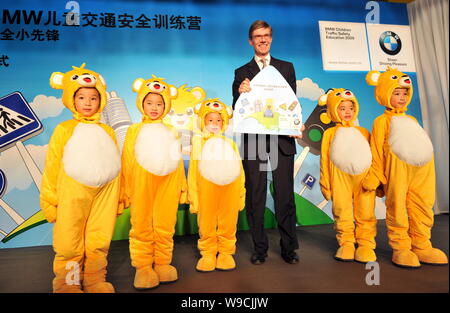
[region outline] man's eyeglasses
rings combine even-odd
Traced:
[[[256,35],[252,36],[252,40],[253,39],[257,41],[261,41],[262,39],[267,40],[270,38],[271,38],[271,34],[266,34],[262,35]]]

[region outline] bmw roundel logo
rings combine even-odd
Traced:
[[[379,39],[379,43],[382,50],[386,53],[390,55],[395,55],[399,53],[402,47],[402,43],[400,37],[395,33],[391,31],[387,31],[383,33],[382,33]]]

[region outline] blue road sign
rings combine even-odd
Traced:
[[[1,199],[6,190],[7,185],[6,176],[2,170],[0,170],[0,197]]]
[[[306,174],[302,181],[302,183],[308,187],[309,189],[313,189],[312,188],[316,181],[316,178],[309,174]]]
[[[20,92],[14,92],[4,97],[0,98],[0,152],[7,149],[12,146],[15,142],[20,140],[23,141],[42,132],[43,128],[42,124],[28,103]]]

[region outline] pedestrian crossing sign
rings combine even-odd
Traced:
[[[7,185],[6,176],[2,170],[0,168],[0,199],[2,198],[6,190]]]
[[[24,141],[42,132],[44,130],[41,122],[33,111],[31,107],[20,92],[15,92],[1,98],[0,99],[0,152],[9,148],[17,141]]]

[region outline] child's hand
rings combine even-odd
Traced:
[[[288,136],[295,139],[299,139],[303,138],[303,135],[302,134],[305,129],[305,127],[303,123],[300,129],[300,132],[302,132],[298,135],[290,135]]]
[[[246,192],[245,189],[244,190],[241,194],[240,198],[239,199],[239,211],[242,211],[245,207]]]
[[[188,199],[188,194],[186,190],[182,190],[180,197],[179,204],[188,204],[190,203]]]
[[[49,223],[55,223],[56,221],[57,213],[57,209],[55,206],[49,205],[44,211],[43,209],[44,215],[46,219]]]
[[[124,201],[120,201],[118,205],[117,216],[121,215],[126,207],[125,204],[125,202]]]
[[[380,184],[380,182],[376,176],[374,175],[367,175],[363,180],[362,182],[362,186],[365,190],[370,191],[375,191]]]
[[[325,199],[328,201],[331,199],[331,191],[327,189],[323,188],[321,188],[321,191]]]
[[[197,205],[193,202],[191,200],[189,210],[191,214],[196,214],[198,213],[198,209]]]

